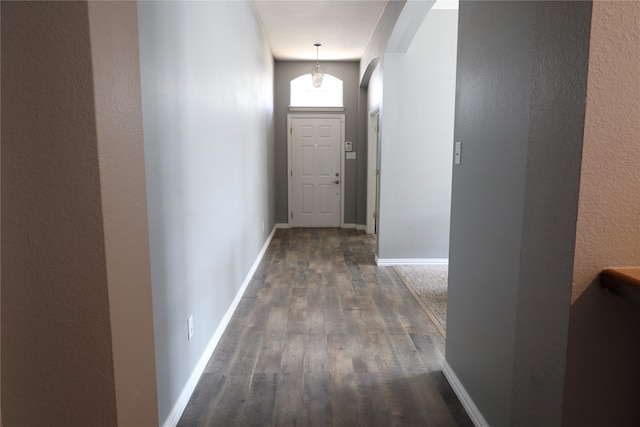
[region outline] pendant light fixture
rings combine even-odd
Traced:
[[[314,87],[318,88],[321,87],[323,79],[325,72],[324,68],[319,65],[318,58],[318,50],[321,44],[317,43],[313,45],[316,47],[317,54],[316,63],[313,67],[311,71],[311,75]]]

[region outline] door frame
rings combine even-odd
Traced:
[[[287,133],[287,168],[289,172],[287,176],[288,180],[288,209],[287,222],[289,228],[293,227],[292,217],[293,197],[292,159],[292,119],[340,119],[340,205],[339,210],[340,228],[344,228],[344,217],[345,163],[344,159],[345,155],[345,114],[287,114],[287,129],[290,129]]]
[[[380,106],[376,105],[368,114],[367,153],[367,196],[366,219],[366,234],[375,234],[375,222],[373,216],[378,211],[379,193],[378,183],[379,181],[379,142],[380,138],[379,134],[380,112]],[[373,180],[372,178],[373,174],[377,169],[378,173]],[[379,225],[379,215],[376,219]],[[373,120],[377,116],[379,120]],[[376,125],[379,128],[376,130]]]

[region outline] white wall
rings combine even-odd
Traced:
[[[406,0],[389,1],[364,52],[360,61],[360,82],[366,80],[365,75],[370,69],[370,64],[377,58],[382,58],[391,35],[398,19],[402,11],[406,4]]]
[[[273,59],[249,2],[142,2],[138,2],[142,80],[143,111],[150,238],[159,411],[160,421],[166,420],[194,368],[242,284],[274,224],[273,213]],[[187,341],[187,319],[190,314],[194,319],[194,337]]]
[[[380,107],[382,103],[383,77],[382,76],[382,65],[378,64],[375,68],[371,76],[368,84],[367,99],[367,114],[377,107]]]
[[[378,257],[382,259],[435,259],[448,258],[449,223],[456,65],[457,25],[457,10],[431,10],[423,21],[406,53],[384,53],[384,111],[381,124],[381,143],[379,245]]]

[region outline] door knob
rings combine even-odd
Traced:
[[[339,184],[340,182],[341,181],[337,180],[333,182],[336,184]]]

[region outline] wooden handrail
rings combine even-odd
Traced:
[[[600,285],[614,294],[626,299],[639,306],[640,306],[640,267],[630,267],[628,268],[612,268],[603,270],[599,275],[600,281]]]

